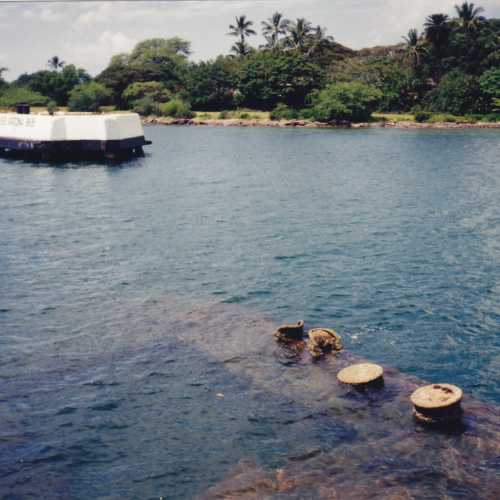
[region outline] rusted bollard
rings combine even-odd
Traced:
[[[462,415],[463,411],[460,404],[463,394],[462,390],[458,387],[450,384],[434,384],[421,387],[413,392],[410,399],[414,406],[414,415],[416,419],[422,422],[431,424],[450,423],[459,421]]]
[[[308,331],[309,338],[307,345],[308,349],[313,357],[318,358],[329,352],[342,350],[342,343],[340,335],[335,330],[326,328],[315,328]]]
[[[282,325],[274,332],[274,336],[280,341],[299,340],[303,338],[304,330],[304,321],[300,319],[296,324]]]
[[[360,363],[351,365],[341,370],[337,375],[337,377],[340,382],[358,387],[383,385],[383,368],[378,365],[370,363]]]

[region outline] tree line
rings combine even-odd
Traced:
[[[500,112],[500,19],[486,19],[483,9],[469,1],[455,6],[455,17],[440,13],[428,15],[421,31],[411,28],[399,44],[355,51],[339,43],[322,27],[302,18],[290,20],[278,11],[260,24],[265,43],[257,47],[250,45],[257,28],[253,21],[242,14],[229,25],[227,35],[235,38],[230,54],[207,61],[191,62],[191,44],[179,37],[142,40],[130,53],[114,55],[105,69],[93,79],[84,69],[65,63],[55,56],[48,61],[48,69],[22,75],[9,85],[1,78],[6,68],[0,68],[0,105],[7,106],[19,101],[55,107],[68,105],[73,110],[96,110],[103,105],[112,105],[119,109],[132,109],[143,114],[157,114],[171,116],[190,116],[193,111],[223,111],[241,107],[271,111],[275,118],[309,118],[323,121],[346,120],[367,120],[373,110],[397,112],[412,111],[422,120],[432,111],[457,115],[491,115],[494,120]]]

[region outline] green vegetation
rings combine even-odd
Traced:
[[[235,39],[230,55],[222,55],[212,60],[193,63],[189,59],[191,48],[189,42],[180,38],[154,38],[142,41],[130,53],[114,55],[106,69],[93,79],[85,71],[54,56],[47,62],[49,69],[22,75],[10,84],[2,78],[7,68],[0,68],[0,104],[11,105],[17,101],[40,104],[52,101],[59,107],[69,105],[70,109],[93,111],[108,103],[119,110],[132,109],[142,114],[188,117],[197,111],[213,117],[239,118],[260,116],[254,110],[270,111],[273,119],[312,119],[324,121],[369,121],[374,111],[382,112],[373,119],[415,120],[425,122],[452,116],[454,120],[494,120],[500,112],[500,19],[487,19],[482,8],[463,1],[455,9],[455,18],[439,12],[428,15],[421,31],[411,28],[399,44],[354,51],[340,44],[321,27],[303,18],[290,20],[278,11],[260,23],[265,43],[259,47],[251,46],[258,25],[244,15],[236,17],[226,33]]]
[[[332,83],[312,97],[312,115],[315,120],[324,122],[341,121],[358,122],[369,121],[371,116],[372,112],[376,110],[378,104],[382,97],[382,92],[375,87],[358,81],[348,82]]]
[[[150,82],[135,82],[128,86],[124,91],[121,98],[126,102],[129,107],[133,107],[137,101],[147,98],[154,102],[164,102],[172,98],[172,94],[163,83],[152,81]]]
[[[78,85],[70,92],[68,103],[69,111],[88,111],[95,112],[100,110],[100,107],[109,102],[111,95],[110,91],[100,83],[94,82],[83,83]]]
[[[273,120],[293,120],[299,118],[300,114],[297,110],[289,107],[285,103],[280,103],[271,111],[270,118]]]
[[[0,106],[5,107],[10,107],[14,106],[18,103],[25,103],[34,106],[42,106],[46,105],[49,99],[45,96],[28,88],[13,86],[9,86],[0,94]]]
[[[303,107],[308,94],[320,87],[322,79],[321,69],[300,53],[294,51],[290,52],[275,53],[267,50],[253,52],[242,61],[239,72],[238,93],[235,97],[237,103],[250,108],[268,110],[272,109],[280,102],[293,107]]]
[[[417,111],[415,114],[415,121],[420,123],[428,121],[432,116],[433,115],[429,112],[425,111]]]
[[[41,94],[54,101],[60,106],[64,106],[68,104],[69,94],[74,87],[83,83],[89,82],[91,79],[86,71],[73,65],[66,65],[60,70],[43,70],[30,74],[23,74],[11,85],[14,87],[25,87]]]
[[[164,116],[176,118],[192,118],[194,115],[189,104],[189,103],[177,98],[169,101],[163,104],[159,104],[159,110],[161,115]]]

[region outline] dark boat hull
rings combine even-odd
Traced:
[[[147,141],[143,136],[139,136],[125,139],[101,141],[97,140],[73,140],[51,141],[37,141],[0,137],[0,155],[7,156],[47,159],[50,158],[62,158],[75,160],[93,158],[125,158],[135,156],[139,156],[143,154],[142,146],[151,144],[151,141]]]

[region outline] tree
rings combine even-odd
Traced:
[[[311,23],[304,18],[298,18],[295,22],[289,23],[288,28],[288,34],[285,42],[288,47],[297,50],[301,52],[305,52],[313,29]]]
[[[238,40],[240,41],[235,42],[231,47],[231,52],[237,56],[241,58],[246,56],[252,52],[252,48],[244,41]]]
[[[403,37],[406,43],[406,55],[407,59],[411,62],[412,67],[415,69],[419,67],[423,54],[425,54],[425,49],[422,43],[419,35],[417,29],[410,29],[407,35]]]
[[[129,85],[135,81],[138,81],[138,75],[130,66],[130,55],[126,54],[117,54],[111,58],[110,62],[107,67],[96,77],[96,81],[102,84],[111,90],[112,94],[112,101],[118,108],[123,109],[127,107],[127,103],[123,96],[123,92]]]
[[[147,39],[138,43],[134,48],[130,58],[135,59],[139,58],[149,51],[164,51],[172,55],[176,55],[184,57],[188,57],[191,53],[191,43],[179,37],[173,37],[171,38],[157,38]]]
[[[272,17],[265,21],[262,21],[262,33],[265,38],[267,43],[265,47],[272,49],[276,49],[279,45],[280,40],[280,36],[285,35],[287,31],[287,29],[289,22],[281,13],[275,12]]]
[[[245,15],[243,15],[235,18],[237,24],[229,26],[229,35],[232,36],[238,37],[241,39],[233,45],[231,49],[233,52],[242,57],[248,54],[250,51],[245,39],[252,35],[254,35],[257,33],[250,27],[253,25],[253,21],[247,20]]]
[[[50,100],[45,96],[28,88],[15,86],[16,85],[11,85],[0,95],[0,106],[11,107],[17,105],[15,104],[24,103],[33,106],[44,106]]]
[[[107,68],[97,76],[96,80],[103,84],[111,90],[114,104],[121,108],[125,108],[128,104],[123,97],[123,93],[128,86],[135,82],[161,82],[171,93],[178,93],[184,89],[189,70],[187,55],[190,51],[190,43],[182,39],[176,37],[169,39],[156,38],[145,40],[137,44],[131,54],[120,54],[112,58]]]
[[[148,97],[154,102],[160,103],[169,101],[172,97],[172,93],[167,89],[163,83],[151,81],[152,82],[135,82],[128,86],[123,93],[122,97],[127,103],[129,107],[132,106],[135,101]]]
[[[239,69],[239,60],[229,56],[226,57],[220,56],[214,61],[200,62],[191,66],[186,86],[193,109],[198,110],[211,111],[229,109],[234,108],[234,101],[233,97],[237,86],[237,73]]]
[[[299,108],[304,106],[306,97],[311,91],[320,87],[322,83],[323,72],[320,68],[309,60],[306,56],[296,52],[282,52],[276,53],[268,51],[257,51],[248,56],[243,62],[240,71],[238,90],[241,95],[241,103],[246,106],[257,109],[272,109],[281,102],[293,107]]]
[[[0,89],[6,86],[7,84],[3,77],[3,73],[8,71],[8,68],[6,67],[0,67]]]
[[[447,44],[451,30],[449,22],[449,16],[445,14],[434,14],[427,17],[424,24],[425,30],[425,34],[427,39],[437,51],[441,51]]]
[[[81,68],[76,68],[73,64],[68,64],[60,71],[54,71],[43,70],[30,74],[22,74],[14,83],[14,85],[28,87],[33,90],[47,96],[54,101],[60,106],[64,106],[67,104],[69,93],[76,85],[90,81],[90,76],[86,71]]]
[[[111,97],[111,92],[101,84],[92,80],[91,82],[81,84],[76,86],[70,93],[68,104],[69,109],[72,111],[80,111],[95,112],[99,111],[100,107],[108,103]]]
[[[57,55],[55,55],[48,60],[47,65],[51,70],[57,71],[65,66],[65,62],[60,59]]]
[[[378,103],[382,97],[382,93],[374,87],[360,82],[347,82],[343,83],[334,83],[329,85],[319,92],[313,98],[313,116],[316,120],[325,122],[338,121],[360,122],[369,120],[372,112],[377,108]]]
[[[309,42],[307,52],[307,54],[311,56],[315,55],[319,55],[335,46],[335,41],[333,37],[326,34],[327,29],[318,25],[312,29],[312,33],[309,37]]]
[[[466,30],[473,31],[478,29],[481,23],[485,21],[484,17],[479,15],[485,10],[481,7],[475,7],[475,4],[465,1],[460,5],[455,5],[455,9],[457,13],[458,17],[458,23],[460,27]]]
[[[488,112],[488,99],[482,91],[480,86],[479,79],[472,75],[468,75],[458,70],[454,70],[443,76],[443,77],[436,88],[435,88],[426,95],[424,102],[426,109],[433,111],[451,113],[457,115],[462,115],[470,113],[481,113]]]
[[[451,30],[449,15],[443,14],[434,14],[427,17],[424,24],[426,41],[430,44],[429,56],[427,60],[429,68],[429,73],[434,81],[434,82],[438,82],[445,69],[443,66],[443,58],[445,51],[448,47]]]
[[[479,80],[480,87],[483,93],[488,96],[490,100],[489,107],[492,110],[496,109],[500,110],[500,67],[492,68],[484,73]]]

